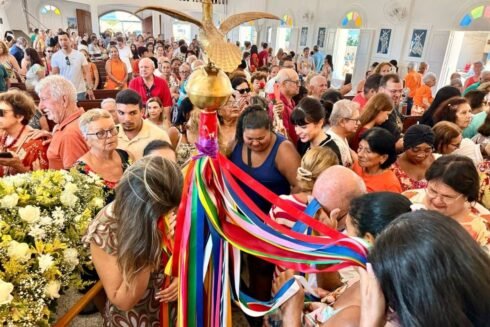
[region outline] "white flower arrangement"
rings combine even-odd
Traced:
[[[88,248],[83,245],[81,240],[92,218],[105,202],[102,182],[96,175],[90,176],[84,175],[75,170],[69,171],[37,171],[27,174],[21,174],[0,179],[0,326],[50,326],[57,299],[62,291],[69,287],[81,288],[88,285],[80,279],[81,267],[90,263]]]

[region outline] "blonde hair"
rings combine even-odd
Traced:
[[[124,283],[129,289],[139,271],[149,267],[153,270],[157,270],[161,262],[161,250],[162,234],[158,228],[158,221],[180,204],[183,185],[183,176],[178,166],[169,160],[158,156],[148,156],[140,159],[127,169],[117,187],[112,216],[117,221],[116,242],[116,251],[117,263],[122,273]]]
[[[393,69],[393,65],[391,63],[387,62],[383,62],[381,63],[377,66],[376,67],[374,73],[379,74],[380,74],[383,67],[385,66],[389,66],[392,71]]]
[[[2,57],[3,55],[7,55],[9,54],[9,50],[5,42],[4,41],[0,41],[0,47],[1,47],[3,51],[2,53]]]
[[[368,100],[364,109],[360,117],[360,128],[361,128],[370,122],[374,120],[379,113],[385,111],[385,112],[393,110],[394,105],[392,100],[387,94],[383,93],[378,93]]]
[[[317,146],[310,149],[303,157],[301,161],[301,164],[297,171],[297,175],[298,185],[302,192],[311,192],[313,189],[314,183],[321,173],[330,167],[339,164],[338,157],[330,148]]]
[[[82,114],[79,119],[79,124],[80,130],[85,137],[87,136],[90,123],[91,123],[100,119],[113,119],[111,114],[107,111],[103,109],[95,108],[97,109],[92,109]]]

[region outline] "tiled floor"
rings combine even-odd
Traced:
[[[99,313],[83,316],[78,315],[69,326],[72,327],[101,327],[103,322],[101,317]],[[58,301],[58,315],[60,316],[67,312],[70,307],[78,300],[81,295],[76,291],[72,290],[68,290]],[[233,327],[249,327],[248,323],[242,313],[236,308],[234,308],[233,315]]]

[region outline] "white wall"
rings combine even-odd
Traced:
[[[470,64],[478,60],[483,60],[483,51],[488,37],[490,33],[488,32],[467,32],[464,36],[462,45],[461,50],[457,64],[457,69],[463,69],[466,64]]]

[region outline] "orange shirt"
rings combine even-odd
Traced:
[[[408,96],[408,97],[413,98],[415,95],[416,90],[421,86],[421,74],[418,73],[414,71],[412,71],[406,75],[404,79],[405,81],[405,86],[410,89]]]
[[[402,189],[399,180],[391,169],[384,170],[381,174],[373,175],[369,175],[364,172],[357,162],[355,162],[352,168],[354,172],[360,176],[363,180],[369,193],[373,192],[388,191],[392,192],[401,193]]]
[[[414,101],[414,105],[425,108],[425,109],[429,106],[423,103],[425,98],[427,100],[429,104],[433,102],[432,92],[430,87],[424,84],[418,88],[415,93],[415,95],[413,99]]]
[[[47,152],[47,156],[49,161],[49,169],[67,169],[73,166],[76,161],[90,150],[84,139],[79,127],[79,117],[84,113],[84,109],[79,109],[59,124],[54,127],[52,139]]]

